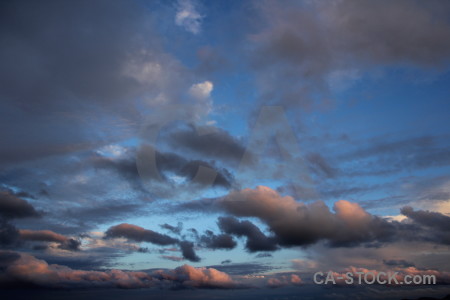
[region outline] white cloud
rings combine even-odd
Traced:
[[[194,84],[193,84],[189,90],[190,95],[199,100],[209,98],[211,93],[213,89],[213,83],[209,81],[203,81],[205,82]]]
[[[178,7],[177,12],[175,17],[175,21],[176,25],[184,27],[185,30],[190,32],[194,34],[198,34],[200,32],[202,16],[198,13],[193,2],[188,0],[178,0]]]
[[[112,144],[101,147],[99,150],[95,151],[101,155],[109,157],[119,157],[123,155],[126,151],[126,150],[127,149],[122,146],[115,144]]]

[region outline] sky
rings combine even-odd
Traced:
[[[426,297],[442,298],[450,292],[450,3],[444,1],[308,1],[92,0],[47,0],[41,1],[1,0],[0,13],[0,294],[18,299],[34,296],[40,299],[68,298],[107,299],[162,297],[169,299],[262,299],[336,299],[396,299]],[[437,285],[318,285],[313,282],[314,273],[332,271],[336,274],[363,272],[398,272],[399,279],[409,275],[436,275]]]

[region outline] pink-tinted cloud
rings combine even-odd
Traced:
[[[20,238],[24,240],[39,241],[57,242],[62,243],[69,239],[65,236],[54,232],[49,230],[33,230],[21,229],[19,230]]]
[[[182,286],[187,287],[205,287],[228,288],[233,287],[235,284],[229,275],[223,272],[217,270],[213,268],[195,268],[188,265],[184,265],[173,270],[161,270],[154,273],[158,274],[162,279],[176,282],[180,282]]]
[[[115,269],[104,271],[94,271],[76,270],[65,266],[54,264],[49,264],[45,261],[24,253],[20,253],[1,251],[0,256],[2,263],[4,262],[3,270],[0,274],[0,284],[4,285],[13,284],[30,284],[38,286],[54,288],[89,287],[111,287],[128,288],[161,287],[218,288],[230,288],[235,286],[235,284],[229,275],[213,268],[196,268],[188,265],[184,265],[172,270],[157,270],[152,273],[133,271],[124,271]]]
[[[299,275],[295,274],[277,274],[267,280],[267,286],[271,287],[272,288],[276,288],[291,285],[301,285],[302,281]]]
[[[322,240],[328,241],[331,245],[342,246],[349,246],[361,243],[381,240],[389,238],[392,234],[394,229],[392,224],[378,217],[368,213],[356,203],[340,200],[334,204],[334,214],[323,201],[308,203],[297,202],[292,196],[282,196],[270,188],[263,186],[259,186],[255,189],[245,189],[232,192],[219,201],[219,206],[223,207],[226,211],[236,216],[247,217],[256,217],[267,224],[271,231],[275,234],[279,244],[283,246],[300,246],[312,244]]]

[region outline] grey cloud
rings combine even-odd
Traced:
[[[381,175],[401,172],[406,170],[423,169],[427,168],[445,166],[450,164],[450,153],[446,136],[419,136],[396,140],[389,140],[376,138],[363,142],[368,144],[346,154],[340,156],[341,163],[346,163],[357,160],[359,162],[357,170],[346,166],[341,174],[349,176],[374,175]]]
[[[420,210],[415,211],[412,207],[406,206],[401,209],[401,213],[409,218],[422,225],[437,229],[446,232],[450,232],[450,217],[440,213]]]
[[[132,157],[131,155],[136,153],[130,149],[130,156],[123,158],[112,158],[97,156],[93,158],[93,163],[95,167],[117,171],[116,172],[131,182],[134,186],[138,185],[138,188],[141,188],[138,183],[140,179],[147,180],[155,180],[162,179],[168,181],[166,173],[170,172],[183,177],[187,180],[192,180],[196,175],[200,166],[215,170],[217,174],[215,179],[212,185],[230,188],[234,183],[234,179],[231,173],[226,169],[220,169],[212,163],[206,161],[200,160],[189,159],[175,153],[169,152],[162,152],[155,149],[153,147],[147,148],[144,147],[142,151],[151,151],[155,153],[154,162],[149,159],[144,161],[147,167],[155,168],[159,171],[160,178],[152,174],[151,178],[141,178],[136,164],[136,157]],[[207,184],[208,182],[201,181],[195,181],[200,184]]]
[[[183,227],[183,223],[179,222],[178,222],[177,226],[173,226],[169,224],[166,223],[159,226],[162,228],[168,230],[175,234],[179,234],[178,235],[181,233]]]
[[[184,258],[190,261],[197,262],[201,260],[196,254],[194,248],[194,243],[187,241],[181,241],[177,239],[164,234],[163,234],[131,224],[122,223],[118,225],[110,227],[105,234],[105,238],[116,238],[121,237],[126,238],[133,241],[140,242],[147,242],[162,246],[167,245],[179,245],[181,251]]]
[[[58,1],[48,0],[35,3],[20,1],[2,1],[0,20],[0,43],[4,45],[0,51],[0,114],[1,140],[6,141],[0,151],[0,163],[8,165],[21,161],[89,149],[129,137],[142,124],[144,116],[137,105],[141,104],[150,110],[159,105],[154,100],[162,94],[169,104],[179,105],[186,92],[196,79],[193,75],[169,54],[164,52],[159,34],[155,30],[154,17],[146,2],[138,0],[131,3],[124,1]],[[189,119],[205,108],[193,105],[193,100],[179,109]],[[177,114],[170,109],[166,115]],[[144,98],[152,103],[141,103]],[[157,109],[160,116],[164,109]]]
[[[76,251],[80,250],[81,242],[77,239],[71,238],[57,233],[49,230],[31,230],[17,229],[14,225],[10,223],[5,220],[1,220],[0,225],[0,248],[14,248],[23,245],[26,241],[39,242],[54,242],[58,244],[58,248],[67,250],[72,251]],[[38,250],[43,250],[47,249],[47,244],[34,244],[33,249]]]
[[[149,19],[137,2],[116,1],[112,3],[107,1],[76,1],[41,1],[37,4],[26,1],[4,1],[1,5],[1,44],[5,46],[0,50],[0,79],[2,106],[2,121],[0,126],[10,130],[2,130],[1,139],[10,141],[1,148],[1,163],[35,158],[85,148],[100,143],[82,132],[86,123],[93,124],[94,114],[106,111],[97,104],[117,113],[121,106],[125,115],[133,113],[119,104],[120,100],[131,97],[141,88],[136,80],[123,74],[128,55],[148,46],[156,40],[147,37],[155,36],[150,27],[146,25]],[[138,37],[147,35],[146,45]]]
[[[19,237],[21,241],[26,241],[49,242],[54,242],[59,243],[58,248],[73,251],[78,251],[81,243],[78,239],[70,238],[65,236],[49,230],[24,230],[20,229],[19,232]]]
[[[0,215],[4,218],[10,219],[13,218],[39,217],[40,215],[31,204],[15,195],[9,191],[0,191]]]
[[[310,2],[297,5],[268,1],[258,6],[265,26],[255,37],[256,45],[251,45],[253,65],[258,73],[262,99],[265,103],[276,103],[306,109],[313,107],[319,99],[328,98],[330,91],[336,84],[332,79],[340,76],[347,82],[351,82],[359,77],[360,70],[367,70],[376,65],[396,64],[400,66],[411,65],[422,67],[439,67],[449,61],[450,53],[450,25],[448,21],[450,9],[447,3],[432,1],[425,2],[415,1],[361,1],[345,0],[331,3]],[[322,107],[328,103],[320,101]]]
[[[420,241],[441,244],[450,244],[450,235],[444,229],[447,225],[447,216],[438,213],[422,212],[412,212],[405,208],[403,212],[409,215],[415,222],[403,222],[391,221],[369,213],[357,203],[341,200],[335,202],[332,212],[323,201],[318,201],[307,203],[297,201],[290,196],[283,196],[268,187],[259,186],[255,189],[247,189],[231,192],[226,196],[216,199],[205,199],[184,204],[177,207],[187,210],[196,210],[208,212],[219,212],[224,211],[238,217],[256,217],[267,225],[273,236],[268,237],[255,225],[248,221],[241,221],[234,217],[219,217],[219,227],[224,233],[250,237],[257,236],[258,238],[247,239],[246,248],[251,251],[273,251],[280,247],[309,246],[322,241],[329,247],[379,247],[386,243],[390,243],[401,240]]]
[[[257,258],[262,258],[273,257],[272,254],[268,253],[259,253],[254,257]]]
[[[193,124],[184,128],[169,133],[167,137],[168,143],[174,147],[184,149],[200,155],[232,162],[240,162],[245,152],[245,149],[241,142],[224,130],[216,127],[211,126],[195,127]]]
[[[278,249],[277,245],[277,241],[276,237],[268,237],[255,225],[249,221],[240,221],[233,217],[220,217],[218,220],[218,225],[221,230],[228,234],[233,234],[239,236],[244,236],[247,238],[246,245],[247,250],[251,252],[264,251],[273,251]]]
[[[188,241],[180,241],[179,244],[180,247],[182,252],[183,257],[193,262],[198,262],[202,259],[200,259],[195,252],[193,243]]]
[[[342,200],[335,203],[334,208],[335,213],[332,213],[326,205],[320,201],[308,204],[295,201],[292,197],[288,196],[283,197],[270,188],[259,186],[255,190],[249,189],[234,191],[220,200],[217,205],[233,215],[241,217],[256,217],[268,225],[270,230],[274,233],[275,237],[269,239],[272,245],[265,250],[271,250],[276,249],[277,245],[288,247],[293,246],[304,246],[313,244],[321,240],[327,241],[330,246],[354,246],[362,243],[385,242],[392,240],[396,236],[397,230],[396,225],[388,222],[376,216],[371,215],[365,211],[357,204]],[[255,226],[249,222],[239,222],[236,218],[227,217],[218,222],[221,229],[228,233],[242,234],[243,227],[249,232]],[[260,241],[268,240],[264,236]]]
[[[397,267],[397,266],[405,268],[411,267],[415,267],[415,264],[411,262],[409,262],[405,260],[383,260],[383,263],[388,266],[392,266]]]
[[[13,246],[18,242],[19,236],[19,232],[16,227],[5,220],[0,220],[0,247],[3,248]]]
[[[134,241],[141,242],[147,242],[159,245],[166,245],[177,244],[178,240],[169,236],[150,230],[134,225],[130,224],[123,223],[118,225],[110,227],[105,234],[106,238],[123,237]]]
[[[125,215],[133,214],[134,215],[139,215],[144,213],[142,210],[144,206],[141,202],[141,204],[123,203],[128,200],[108,200],[106,204],[101,202],[97,203],[93,202],[87,207],[76,207],[70,208],[57,212],[57,214],[61,215],[64,219],[73,221],[74,223],[79,224],[79,229],[86,229],[93,224],[99,224],[114,221],[121,218]]]
[[[334,177],[337,175],[338,171],[335,167],[331,166],[327,160],[319,153],[315,152],[306,155],[306,158],[315,173],[321,175],[325,177]]]
[[[232,236],[227,234],[219,234],[217,235],[212,232],[213,231],[207,230],[204,235],[201,236],[199,240],[201,246],[212,249],[232,249],[236,247],[237,243],[234,241]]]

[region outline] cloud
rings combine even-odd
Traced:
[[[274,270],[276,267],[259,263],[254,263],[250,262],[244,263],[233,263],[225,261],[226,263],[223,262],[219,265],[213,265],[208,267],[216,269],[231,275],[237,275],[244,276],[257,274],[262,273],[266,273]]]
[[[25,240],[37,241],[41,241],[56,242],[61,243],[65,242],[68,238],[62,235],[49,230],[30,230],[22,229],[20,230],[19,231],[20,237]]]
[[[218,205],[233,215],[241,217],[256,217],[268,225],[270,230],[276,235],[272,238],[263,238],[256,241],[269,241],[267,251],[271,243],[272,250],[276,249],[275,245],[290,246],[303,246],[313,244],[321,240],[327,240],[331,246],[350,246],[366,242],[381,241],[389,241],[395,234],[395,226],[380,218],[372,215],[363,210],[358,204],[342,200],[335,203],[334,208],[335,213],[331,212],[323,202],[319,201],[307,204],[295,201],[292,197],[279,195],[276,191],[264,186],[260,186],[255,189],[246,189],[239,191],[233,191],[218,201]],[[241,222],[234,218],[228,217],[219,219],[219,227],[226,232],[231,233],[249,234],[253,229],[257,233],[254,225],[247,221]]]
[[[20,198],[11,192],[9,191],[0,191],[0,216],[7,219],[18,218],[39,217],[40,215],[31,204],[30,205],[27,201]]]
[[[219,234],[217,235],[212,232],[213,231],[207,230],[204,235],[203,235],[199,238],[199,242],[202,247],[204,247],[212,249],[232,249],[236,247],[237,243],[234,241],[232,236],[227,234]]]
[[[114,269],[106,271],[90,271],[76,270],[61,265],[51,264],[27,254],[4,251],[0,251],[0,285],[5,286],[35,285],[34,286],[53,288],[98,287],[110,288],[114,287],[123,288],[166,287],[171,288],[175,287],[196,288],[229,288],[234,286],[234,282],[229,275],[211,268],[195,268],[191,266],[185,265],[172,270],[158,270],[151,273],[132,271],[125,271]]]
[[[198,127],[191,125],[168,133],[166,138],[169,145],[173,147],[180,148],[205,157],[205,156],[225,161],[238,163],[241,161],[246,150],[240,141],[224,130],[213,126],[202,126]]]
[[[80,241],[72,238],[67,237],[49,230],[33,230],[19,229],[19,236],[21,240],[27,241],[50,242],[55,242],[60,244],[58,247],[62,249],[74,251],[79,250],[81,243]]]
[[[450,281],[450,273],[445,271],[431,270],[420,270],[415,267],[407,267],[403,268],[401,267],[395,269],[397,273],[395,277],[398,282],[405,282],[405,276],[410,275],[410,278],[417,275],[422,277],[422,279],[424,275],[431,275],[436,277],[436,284],[448,284]],[[346,273],[348,272],[352,274],[354,278],[358,278],[358,272],[365,274],[366,273],[371,273],[377,276],[380,271],[376,270],[358,267],[350,266],[343,271],[345,272],[333,272],[333,277],[337,279],[336,284],[342,285],[346,285],[345,280],[347,280],[347,276]],[[383,278],[387,280],[387,276]],[[354,283],[358,282],[355,279]]]
[[[198,262],[202,259],[199,258],[195,252],[193,243],[188,241],[180,241],[179,244],[180,248],[182,252],[183,257],[188,260],[194,262]]]
[[[210,184],[220,187],[228,188],[232,186],[234,179],[232,175],[227,169],[218,167],[213,163],[198,159],[188,159],[175,153],[169,152],[162,152],[149,145],[145,145],[139,148],[137,161],[114,161],[110,160],[106,161],[107,165],[121,169],[121,165],[125,164],[136,169],[136,163],[137,163],[139,173],[135,174],[151,186],[152,182],[164,180],[169,182],[166,173],[171,173],[192,182],[195,177],[195,183],[200,185],[207,186]],[[201,168],[207,169],[211,172],[206,172],[206,175],[196,176],[200,173]]]
[[[161,258],[169,260],[178,262],[184,260],[184,258],[183,257],[175,256],[162,255]]]
[[[250,251],[273,251],[280,247],[309,246],[322,242],[329,247],[378,247],[385,244],[403,240],[441,244],[448,244],[450,240],[448,231],[443,230],[447,225],[447,216],[437,212],[411,213],[406,209],[404,213],[410,213],[412,219],[399,221],[370,214],[357,203],[344,200],[340,200],[334,203],[332,210],[322,201],[318,201],[306,203],[297,201],[292,196],[282,196],[276,191],[262,185],[256,188],[231,191],[228,195],[214,199],[204,199],[182,204],[178,207],[183,210],[197,210],[211,212],[227,212],[235,217],[218,217],[218,226],[224,233],[247,237],[246,249]],[[236,217],[255,217],[268,226],[271,236],[267,236],[254,224],[247,220],[240,220]]]
[[[221,230],[228,234],[231,234],[239,236],[244,236],[247,238],[246,245],[247,250],[251,252],[264,251],[273,251],[278,249],[277,245],[277,241],[276,237],[268,237],[255,225],[249,221],[240,221],[233,217],[219,217],[218,221],[218,225]]]
[[[195,98],[200,99],[204,99],[210,97],[210,95],[213,89],[213,84],[209,81],[206,81],[192,85],[190,89],[189,88],[189,93]]]
[[[210,100],[186,99],[190,86],[200,80],[171,55],[163,51],[161,37],[157,32],[153,13],[144,1],[135,1],[131,4],[122,0],[111,3],[107,1],[94,2],[83,0],[75,3],[68,1],[43,1],[32,6],[26,1],[16,1],[1,4],[0,43],[5,46],[0,50],[0,127],[10,129],[0,131],[0,139],[5,142],[0,150],[0,163],[5,165],[104,146],[136,135],[139,127],[149,119],[158,124],[174,117],[190,120],[204,116],[212,107]],[[198,20],[189,2],[180,2],[180,23],[194,30]],[[205,111],[205,100],[209,104]]]
[[[438,68],[447,63],[450,52],[450,25],[448,21],[448,4],[433,2],[422,3],[414,1],[334,1],[331,5],[319,2],[304,2],[298,5],[269,1],[260,2],[256,9],[260,12],[261,30],[252,36],[251,54],[254,69],[258,76],[261,98],[264,103],[277,103],[291,107],[304,109],[319,108],[328,104],[324,99],[328,99],[337,82],[345,80],[346,86],[350,86],[360,78],[364,72],[380,66],[394,65],[401,66],[433,67]]]
[[[306,158],[308,162],[311,166],[313,172],[322,176],[330,178],[336,176],[338,172],[336,168],[330,165],[326,159],[320,154],[316,152],[306,154]]]
[[[159,226],[162,228],[170,231],[175,234],[178,234],[178,236],[181,232],[183,227],[183,223],[179,222],[178,223],[176,227],[166,223]]]
[[[273,276],[267,280],[267,285],[272,288],[277,288],[289,285],[298,285],[302,284],[302,281],[299,275],[295,274],[286,274],[288,275],[282,274],[275,274],[277,275]]]
[[[178,282],[184,287],[195,288],[195,287],[224,288],[229,288],[234,287],[235,284],[229,275],[223,272],[217,270],[213,268],[195,268],[188,265],[184,265],[173,270],[166,270],[156,271],[155,274],[158,274],[162,279],[167,280]]]
[[[364,145],[355,150],[347,152],[339,157],[340,161],[351,166],[351,162],[358,161],[358,168],[356,169],[347,167],[343,169],[343,174],[347,176],[356,176],[379,175],[398,173],[406,170],[423,169],[434,167],[445,166],[450,164],[450,153],[448,143],[446,138],[442,136],[424,135],[426,136],[416,136],[398,139],[386,139],[386,137],[376,137],[368,140],[357,142]]]
[[[411,267],[415,267],[415,264],[411,262],[409,262],[405,260],[383,260],[383,263],[388,266],[397,266],[405,268]]]
[[[269,253],[259,253],[254,257],[257,258],[266,258],[273,257],[273,255]]]
[[[151,230],[145,229],[141,227],[131,224],[124,223],[111,227],[106,231],[105,236],[107,238],[112,238],[123,237],[134,241],[141,242],[147,242],[159,245],[169,245],[178,243],[178,240],[167,235],[161,234]]]
[[[179,245],[184,258],[190,261],[197,262],[201,260],[196,254],[194,248],[194,243],[187,241],[181,241],[175,238],[147,229],[131,224],[123,223],[118,225],[110,227],[105,234],[105,238],[118,238],[122,237],[133,241],[140,242],[147,242],[162,246],[167,245]]]
[[[196,8],[193,1],[189,0],[179,0],[177,4],[177,11],[175,17],[175,21],[176,25],[183,27],[185,30],[194,34],[198,34],[201,29],[201,22],[203,18],[199,13]]]
[[[0,247],[4,248],[5,247],[14,246],[17,242],[19,238],[19,232],[16,227],[5,220],[1,219],[3,220],[0,220]]]
[[[415,210],[411,207],[407,206],[401,209],[401,213],[409,218],[422,225],[433,228],[443,231],[450,231],[450,217],[440,213],[420,210],[413,211]]]

